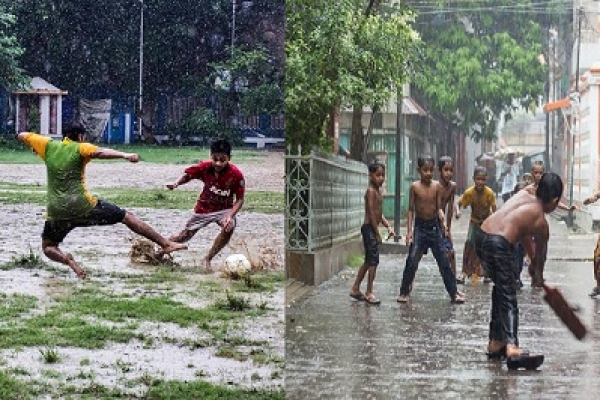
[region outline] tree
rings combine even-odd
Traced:
[[[278,67],[275,59],[262,48],[245,50],[235,46],[231,51],[231,57],[221,62],[208,64],[211,68],[211,83],[217,83],[217,92],[221,99],[220,104],[240,105],[241,111],[247,115],[256,115],[264,113],[270,114],[281,113],[283,109],[283,68]],[[235,111],[231,108],[230,112]]]
[[[392,97],[397,87],[406,81],[411,57],[418,42],[418,37],[411,28],[412,14],[398,1],[386,1],[342,0],[334,2],[311,0],[289,0],[287,4],[286,61],[286,140],[293,146],[302,145],[303,151],[308,152],[314,146],[322,142],[325,123],[331,110],[343,105],[358,106],[361,111],[363,105],[377,107]]]
[[[536,106],[544,92],[544,86],[547,73],[546,67],[539,62],[539,56],[542,52],[542,33],[540,22],[540,3],[534,4],[523,3],[519,5],[502,0],[489,0],[475,3],[461,3],[459,8],[448,8],[447,3],[436,11],[421,9],[422,13],[418,20],[425,46],[420,71],[416,74],[415,85],[424,95],[431,110],[443,115],[453,122],[455,126],[460,126],[476,140],[490,140],[494,138],[497,124],[503,114],[509,120],[512,112],[521,107],[528,110]],[[419,3],[414,5],[419,10]]]
[[[75,96],[97,89],[105,92],[138,93],[139,83],[140,9],[142,2],[129,0],[80,0],[76,1],[58,0],[0,0],[1,4],[17,17],[17,34],[25,51],[22,60],[26,70],[31,75],[39,75]],[[198,92],[207,87],[206,78],[210,72],[209,64],[228,59],[231,54],[228,50],[233,35],[231,0],[202,1],[190,0],[173,1],[161,0],[143,0],[144,21],[143,66],[144,99],[150,101],[161,93]],[[274,58],[276,67],[283,71],[282,38],[277,36],[284,25],[284,0],[237,1],[235,35],[236,46],[262,46]]]
[[[19,46],[18,41],[14,33],[13,27],[16,22],[15,16],[2,11],[2,7],[0,7],[0,89],[9,89],[21,85],[25,80],[23,69],[19,66],[18,59],[23,53],[23,49]]]

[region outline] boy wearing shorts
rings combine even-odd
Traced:
[[[378,247],[382,240],[379,230],[380,223],[388,229],[388,238],[395,235],[394,230],[383,215],[382,210],[383,198],[381,190],[385,177],[385,166],[378,162],[374,162],[369,167],[369,185],[364,196],[365,200],[365,216],[361,231],[365,252],[365,261],[358,270],[355,282],[350,291],[350,296],[360,301],[365,301],[370,304],[376,305],[382,303],[373,293],[373,285],[376,274],[376,270],[379,263],[379,249]],[[368,271],[368,275],[367,288],[365,294],[360,293],[360,285]]]
[[[30,132],[22,132],[18,134],[18,139],[28,145],[45,162],[47,173],[47,217],[42,234],[42,246],[44,254],[50,259],[67,265],[83,280],[87,274],[78,264],[70,253],[63,253],[58,246],[75,227],[88,227],[98,225],[113,225],[117,223],[123,223],[131,230],[147,238],[162,247],[161,253],[164,254],[188,248],[187,246],[165,238],[130,212],[122,209],[115,205],[99,199],[89,193],[85,184],[85,167],[93,158],[104,159],[122,158],[134,163],[139,162],[139,155],[134,153],[126,153],[85,143],[85,130],[80,124],[68,124],[63,130],[63,141],[54,141],[49,137]]]
[[[179,186],[189,182],[194,179],[201,180],[204,184],[203,188],[195,205],[194,212],[187,222],[183,230],[169,239],[179,243],[187,242],[201,229],[212,223],[218,224],[221,229],[204,259],[204,266],[207,271],[212,271],[211,261],[229,242],[236,226],[236,216],[242,207],[244,201],[245,185],[243,173],[231,162],[231,144],[225,139],[218,139],[210,145],[210,160],[201,162],[185,169],[183,175],[173,183],[165,185],[168,189],[173,190]]]

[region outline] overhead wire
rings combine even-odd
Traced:
[[[558,0],[539,1],[525,4],[521,3],[509,4],[485,4],[492,3],[488,0],[480,1],[469,1],[468,4],[482,4],[472,7],[465,7],[458,4],[443,4],[433,1],[417,1],[407,3],[407,6],[417,11],[420,15],[437,14],[445,14],[463,12],[474,12],[489,11],[505,13],[520,13],[527,14],[531,13],[542,14],[567,14],[572,13],[572,9],[558,10],[549,10],[547,6],[558,6],[572,4],[572,0]],[[450,3],[463,3],[454,1]]]

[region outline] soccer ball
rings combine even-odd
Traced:
[[[245,255],[241,254],[234,254],[227,257],[224,263],[223,271],[227,276],[234,277],[241,277],[248,273],[251,269],[251,265],[250,262]]]

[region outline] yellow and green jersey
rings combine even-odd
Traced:
[[[60,141],[55,141],[48,137],[33,133],[29,133],[24,140],[45,162],[47,173],[47,220],[53,220],[76,219],[86,214],[96,206],[97,200],[88,191],[85,184],[85,165],[91,161],[93,155],[99,147],[91,144],[75,142],[67,138]]]

